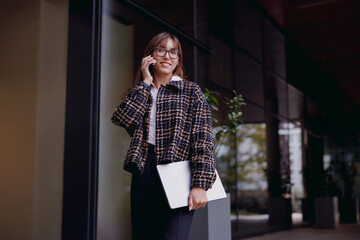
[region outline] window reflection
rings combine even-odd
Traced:
[[[121,23],[111,15],[106,13],[102,15],[101,62],[101,90],[100,105],[99,154],[98,210],[97,229],[97,239],[131,239],[130,204],[130,185],[131,179],[129,174],[122,170],[123,160],[130,142],[130,138],[124,129],[118,127],[111,123],[110,119],[116,106],[120,103],[127,90],[133,85],[134,73],[134,41],[133,37],[134,33],[134,26]]]
[[[266,224],[268,216],[266,215],[267,211],[267,202],[268,196],[267,192],[266,167],[266,127],[264,123],[258,123],[256,124],[245,124],[237,129],[236,134],[228,134],[223,140],[217,153],[217,168],[226,191],[231,194],[231,200],[232,230],[233,232],[241,230],[240,228],[256,227],[262,222]],[[251,225],[249,219],[258,220]],[[215,128],[215,133],[217,132],[218,128]]]
[[[301,200],[304,196],[303,180],[302,169],[302,149],[301,126],[300,122],[296,121],[294,122],[290,122],[286,124],[283,128],[279,129],[279,135],[286,139],[287,139],[288,149],[290,177],[289,186],[289,196],[292,200],[292,206],[293,212],[301,212]]]

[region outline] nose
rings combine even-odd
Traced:
[[[167,58],[169,59],[170,57],[170,51],[166,51],[165,55],[162,57]]]

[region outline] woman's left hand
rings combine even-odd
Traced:
[[[205,189],[196,187],[195,187],[191,189],[189,196],[189,211],[198,209],[199,208],[205,207],[208,201]]]

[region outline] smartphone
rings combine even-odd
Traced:
[[[153,76],[154,68],[154,64],[150,64],[149,67],[149,71],[152,76]]]

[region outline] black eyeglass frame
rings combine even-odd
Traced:
[[[161,47],[156,47],[154,48],[155,54],[159,57],[163,57],[167,54],[169,54],[169,57],[173,59],[177,59],[180,55],[180,51],[176,49],[174,49],[166,50],[165,48]],[[171,50],[175,50],[177,54],[177,57],[175,58],[171,57],[170,51],[173,51]],[[162,55],[158,55],[157,51],[155,51],[159,49],[163,49],[165,52],[165,54],[161,56]]]

